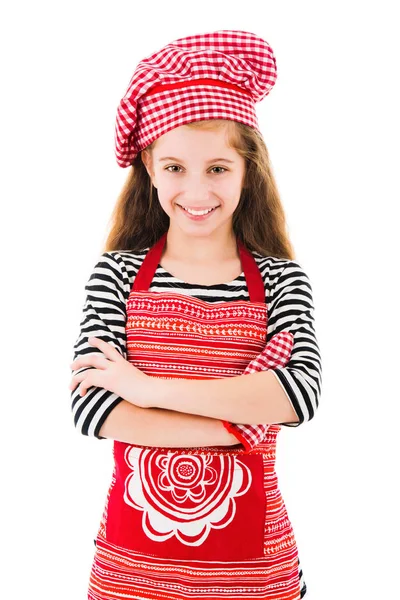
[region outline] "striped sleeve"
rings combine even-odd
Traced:
[[[74,346],[74,360],[78,357],[86,354],[101,351],[87,343],[90,336],[97,337],[113,345],[126,360],[126,298],[129,294],[130,286],[124,263],[120,255],[116,251],[103,253],[99,258],[85,287],[86,293],[86,300],[83,307],[83,314],[80,325],[80,331]],[[98,434],[106,418],[113,409],[123,398],[103,388],[93,386],[88,389],[85,395],[79,396],[79,385],[71,392],[72,411],[75,427],[81,434],[102,439],[106,439]],[[85,367],[72,373],[78,373],[92,367]]]
[[[298,261],[290,260],[282,271],[274,287],[269,316],[267,336],[267,344],[272,336],[284,330],[292,333],[294,342],[290,360],[285,367],[277,367],[273,372],[287,396],[299,418],[299,422],[285,423],[279,423],[285,426],[296,427],[313,418],[318,407],[322,382],[322,369],[320,352],[316,335],[314,317],[314,307],[312,287],[309,278]]]

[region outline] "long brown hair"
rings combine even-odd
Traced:
[[[261,134],[247,125],[234,121],[214,119],[189,123],[189,127],[206,128],[215,128],[228,123],[229,144],[245,159],[246,166],[244,182],[239,202],[233,214],[232,220],[235,236],[241,240],[249,250],[253,250],[264,256],[272,256],[293,260],[295,257],[293,247],[288,236],[285,215],[273,173],[267,148]],[[110,220],[110,229],[103,251],[125,250],[140,252],[154,244],[169,229],[169,217],[162,208],[157,197],[157,189],[153,186],[139,152],[129,168],[128,176],[114,208]],[[150,153],[155,142],[146,148]]]

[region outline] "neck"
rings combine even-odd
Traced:
[[[239,256],[235,234],[232,230],[226,235],[203,236],[187,235],[180,230],[172,230],[170,226],[168,231],[163,256],[167,255],[172,260],[193,264],[210,264],[216,261],[222,261],[231,260]]]

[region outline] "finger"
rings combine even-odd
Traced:
[[[78,387],[80,396],[84,396],[87,392],[89,388],[94,386],[95,384],[90,380],[87,379],[89,378],[85,378],[80,384]]]
[[[102,353],[94,352],[95,353],[87,354],[83,355],[74,360],[70,367],[74,370],[78,370],[79,368],[92,366],[98,369],[105,369],[108,367],[109,361]]]
[[[92,345],[99,348],[103,353],[106,358],[115,362],[117,362],[124,359],[118,350],[109,343],[99,338],[93,337],[89,337],[88,340],[89,345]]]
[[[75,390],[80,383],[81,392],[80,392],[82,396],[82,391],[85,387],[86,390],[94,385],[93,378],[93,369],[91,369],[89,375],[89,371],[84,371],[78,374],[73,377],[69,386],[71,390]]]
[[[83,378],[85,377],[79,377],[80,374],[78,375],[73,376],[70,382],[69,387],[70,390],[75,390],[78,384],[85,379]]]
[[[69,385],[69,389],[72,391],[74,391],[81,381],[83,381],[83,377],[78,376],[81,374],[79,374],[74,376],[73,376],[71,380]]]
[[[79,387],[79,394],[80,396],[84,396],[86,394],[87,390],[88,389],[84,386],[83,382]]]

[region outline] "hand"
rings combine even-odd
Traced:
[[[72,377],[69,389],[74,390],[79,382],[80,396],[85,395],[88,389],[92,386],[100,387],[114,393],[138,407],[148,408],[154,405],[149,402],[150,394],[149,384],[152,378],[147,375],[123,358],[119,351],[109,343],[94,337],[89,337],[88,343],[102,351],[81,356],[74,360],[70,366],[74,371],[84,367],[93,367],[77,374]]]

